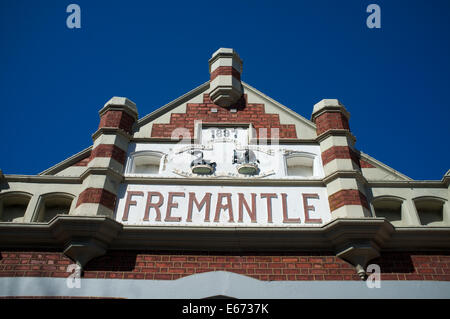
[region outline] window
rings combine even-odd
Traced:
[[[312,154],[302,154],[297,154],[290,155],[286,158],[287,176],[302,176],[306,177],[314,175],[313,171],[314,155]]]
[[[393,198],[378,198],[373,201],[372,204],[373,205],[376,217],[383,217],[390,222],[395,226],[399,226],[402,222],[402,205],[403,201],[401,199]]]
[[[38,205],[39,208],[37,212],[37,215],[34,219],[35,222],[48,222],[58,215],[65,215],[69,213],[74,196],[69,194],[54,194],[47,194],[42,196]]]
[[[434,225],[440,225],[443,223],[444,219],[443,211],[444,201],[443,199],[432,197],[421,197],[423,198],[418,198],[413,201],[416,207],[418,215],[421,225],[433,226]]]
[[[27,193],[17,192],[18,193],[14,192],[5,194],[0,197],[0,222],[23,222],[25,213],[29,202],[31,198],[31,195]]]
[[[162,155],[161,153],[153,152],[138,152],[133,157],[131,168],[131,173],[140,174],[158,174],[159,172]]]

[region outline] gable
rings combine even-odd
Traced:
[[[216,105],[211,100],[209,94],[211,90],[208,83],[205,84],[165,106],[140,120],[137,125],[134,137],[139,138],[170,138],[173,129],[183,127],[189,130],[192,137],[194,133],[194,121],[201,121],[205,123],[250,123],[259,137],[259,129],[267,129],[267,137],[271,138],[271,129],[279,129],[279,139],[316,139],[315,127],[313,123],[243,82],[243,97],[233,105],[227,108]]]
[[[137,121],[137,108],[133,102],[125,98],[113,97],[100,111],[101,120],[98,132],[116,127],[122,131],[122,137],[105,137],[103,141],[98,140],[90,147],[41,173],[40,175],[81,176],[89,166],[95,165],[90,161],[97,156],[104,161],[109,158],[118,165],[117,170],[122,171],[132,153],[139,149],[139,144],[158,143],[171,143],[170,139],[175,130],[177,140],[182,134],[185,139],[188,132],[190,138],[196,138],[199,122],[205,124],[202,128],[220,126],[248,127],[249,140],[259,138],[279,139],[281,144],[298,145],[319,145],[323,142],[317,137],[323,133],[323,128],[348,129],[344,122],[337,126],[339,119],[346,120],[347,110],[341,115],[336,108],[345,108],[338,103],[333,107],[334,100],[324,100],[316,105],[313,110],[314,122],[307,119],[269,97],[241,80],[242,61],[234,49],[221,48],[214,53],[209,61],[210,71],[210,80],[171,102],[145,116]],[[340,145],[329,149],[322,149],[320,166],[324,166],[333,159],[341,160],[349,157],[361,170],[366,179],[373,181],[382,180],[410,180],[406,176],[377,161],[369,156],[353,149],[353,143],[349,143],[349,147]],[[289,155],[293,151],[287,147],[282,151]],[[321,108],[327,108],[331,111],[323,113]],[[124,111],[120,110],[124,105]]]
[[[260,128],[267,128],[267,138],[270,138],[270,128],[278,128],[280,141],[293,140],[315,140],[317,137],[315,124],[242,81],[244,97],[234,106],[229,108],[224,108],[212,103],[209,97],[210,88],[209,81],[140,119],[135,125],[133,132],[133,138],[162,138],[166,139],[171,137],[171,132],[176,128],[183,127],[187,128],[192,136],[194,136],[194,122],[200,120],[204,123],[251,123],[257,134]],[[412,180],[406,176],[362,152],[358,152],[359,162],[363,175],[368,181],[393,181]],[[73,176],[80,176],[85,170],[89,162],[92,146],[84,150],[38,174],[40,175]],[[236,108],[235,113],[230,110]],[[218,112],[211,112],[214,108]]]
[[[64,160],[60,162],[40,173],[37,175],[45,175],[66,176],[79,176],[85,171],[86,167],[89,162],[92,148],[92,145],[83,150]]]
[[[360,166],[364,177],[369,181],[407,181],[412,179],[405,175],[382,163],[370,156],[360,151]]]

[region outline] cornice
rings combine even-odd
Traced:
[[[444,186],[445,184],[448,188],[450,184],[450,170],[448,171],[447,172],[442,179],[442,181],[444,184]]]
[[[349,137],[353,144],[357,143],[356,142],[356,138],[349,130],[343,129],[331,129],[329,130],[328,130],[319,135],[316,139],[317,143],[319,143],[326,139],[327,137],[332,136],[345,136]]]
[[[125,226],[119,236],[114,242],[114,246],[120,249],[133,246],[137,243],[151,246],[155,249],[164,250],[239,251],[279,251],[318,250],[339,251],[343,247],[347,247],[350,242],[373,241],[381,246],[394,230],[393,226],[384,219],[337,219],[321,227],[213,227],[209,228],[199,227],[167,227]]]
[[[9,174],[3,175],[3,181],[8,182],[37,183],[72,184],[81,184],[84,179],[91,174],[112,175],[118,180],[123,183],[142,184],[181,185],[223,185],[246,186],[311,186],[324,187],[329,183],[337,178],[355,178],[370,187],[403,188],[448,188],[448,178],[440,181],[374,181],[368,180],[358,171],[338,171],[321,179],[273,179],[267,178],[263,179],[259,178],[218,178],[211,177],[203,178],[154,177],[145,177],[123,176],[121,173],[109,168],[93,168],[88,168],[79,176],[30,175],[19,175]]]
[[[416,226],[418,227],[400,227],[393,233],[390,241],[388,241],[384,244],[384,248],[388,250],[402,250],[406,247],[415,248],[419,250],[427,249],[432,250],[450,249],[450,227]]]
[[[336,171],[331,174],[326,176],[323,180],[324,183],[327,184],[338,178],[354,178],[359,181],[365,184],[369,183],[367,180],[360,171],[354,170],[338,170],[340,171]]]
[[[277,144],[281,145],[284,144],[296,144],[301,145],[308,144],[319,145],[316,139],[301,139],[287,138],[273,139],[267,138],[269,139],[252,139],[253,144],[268,144],[266,145]],[[134,137],[130,139],[131,144],[132,143],[179,143],[182,139],[162,138],[158,138],[154,137],[152,138],[140,137],[138,138]],[[222,126],[230,126],[234,123],[222,123]],[[190,143],[195,143],[195,139],[190,139]],[[187,139],[183,139],[184,141]]]
[[[4,175],[4,179],[8,182],[13,182],[36,183],[48,183],[69,184],[81,184],[83,180],[79,177],[65,176],[43,175],[18,175],[8,174]]]
[[[384,218],[336,219],[320,227],[210,227],[138,226],[124,225],[106,216],[88,216],[58,215],[48,223],[0,223],[0,247],[17,248],[65,248],[70,241],[86,239],[93,237],[111,249],[163,250],[256,251],[330,250],[339,251],[352,244],[371,242],[382,250],[395,250],[450,249],[450,227],[431,227],[427,226],[411,227],[395,227]]]
[[[194,177],[190,178],[154,177],[124,177],[124,183],[137,184],[151,184],[174,185],[222,185],[245,186],[312,186],[323,187],[325,186],[324,182],[320,179],[313,180],[309,179],[271,179],[243,178],[238,179],[234,178],[216,178],[212,177],[210,178]]]
[[[171,143],[175,144],[180,142],[181,140],[185,141],[189,141],[189,143],[193,144],[195,143],[195,139],[191,138],[192,139],[182,139],[176,138],[176,139],[161,137],[135,137],[131,138],[130,143],[165,143]]]
[[[129,140],[133,139],[132,138],[132,135],[131,135],[127,132],[124,130],[120,128],[118,128],[100,127],[96,132],[92,134],[92,139],[94,140],[98,138],[101,135],[106,134],[104,135],[108,134],[112,135],[112,134],[116,135],[120,135]]]
[[[448,187],[444,181],[443,180],[439,181],[420,181],[408,180],[406,181],[370,181],[368,182],[368,186],[373,187],[379,187],[400,188],[446,188]]]

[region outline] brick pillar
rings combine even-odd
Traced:
[[[212,101],[216,104],[223,107],[229,107],[240,99],[243,93],[241,81],[242,65],[242,61],[237,53],[233,49],[221,48],[214,53],[209,61],[210,77],[210,86],[211,90],[209,94]]]
[[[94,142],[86,173],[82,175],[83,181],[83,189],[79,195],[76,206],[75,214],[84,216],[103,215],[112,217],[116,203],[118,188],[123,176],[124,167],[126,160],[126,156],[129,142],[132,136],[132,128],[138,116],[136,105],[131,101],[126,98],[120,97],[112,97],[99,112],[100,116],[100,122],[98,130],[93,135]]]
[[[312,119],[315,123],[321,150],[322,161],[324,166],[325,180],[329,197],[330,210],[333,218],[354,218],[367,217],[371,216],[370,210],[365,189],[365,183],[361,173],[361,169],[359,165],[359,156],[353,147],[355,140],[354,136],[350,133],[349,120],[350,115],[342,104],[337,99],[324,99],[315,105],[313,110]]]

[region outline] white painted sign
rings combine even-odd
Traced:
[[[116,220],[127,225],[184,226],[209,227],[213,226],[228,227],[278,227],[319,226],[329,222],[331,218],[326,188],[320,187],[298,187],[290,186],[276,187],[254,186],[250,187],[220,186],[168,185],[128,185],[122,184],[119,193],[119,198],[116,211]]]

